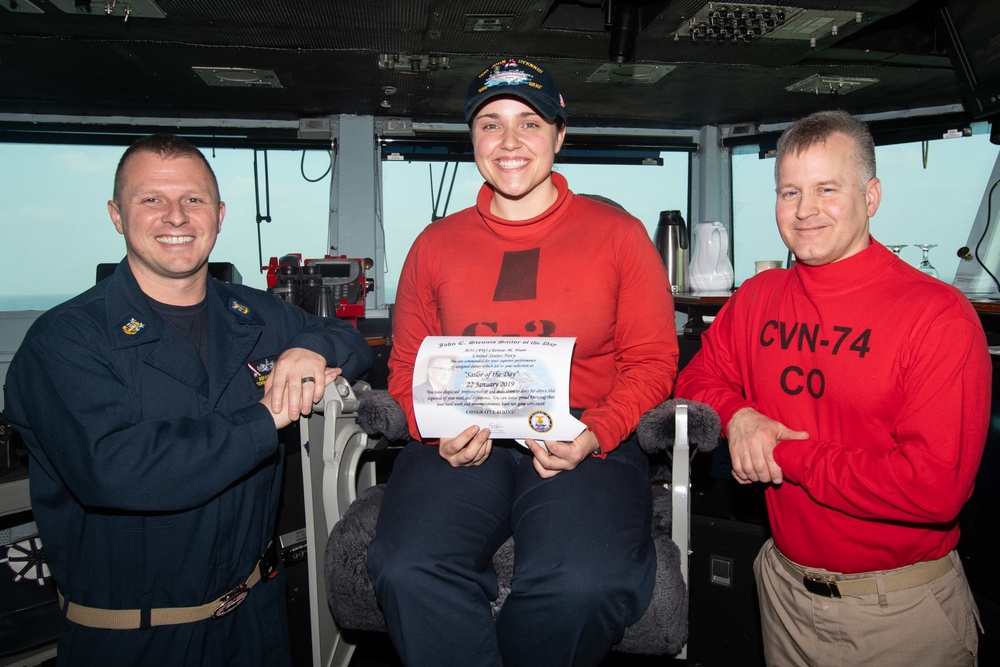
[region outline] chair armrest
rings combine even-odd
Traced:
[[[721,432],[721,421],[716,412],[706,404],[685,399],[670,399],[651,409],[642,416],[636,430],[640,447],[648,454],[652,455],[665,453],[669,454],[673,450],[675,442],[675,414],[677,406],[687,406],[687,443],[694,452],[708,452],[714,450],[719,444]]]
[[[679,550],[679,565],[680,575],[684,584],[689,584],[690,527],[690,469],[691,451],[712,451],[718,446],[721,429],[720,419],[713,409],[705,404],[694,401],[671,399],[650,410],[641,418],[636,430],[640,446],[651,458],[651,471],[655,479],[657,465],[655,461],[666,456],[670,458],[670,474],[671,538]],[[676,657],[687,659],[687,645],[683,642]]]
[[[357,421],[360,428],[370,436],[380,436],[389,441],[405,441],[410,439],[408,423],[405,414],[400,406],[389,394],[387,390],[370,390],[361,395],[358,411]]]
[[[321,499],[321,506],[316,508],[318,516],[324,519],[317,529],[329,532],[357,496],[359,481],[366,486],[374,485],[374,470],[370,468],[362,472],[370,477],[359,480],[359,462],[365,450],[372,447],[367,435],[357,424],[360,397],[371,391],[367,383],[359,382],[352,386],[343,378],[339,377],[327,387],[322,401],[314,405],[313,414],[300,422],[301,442],[306,454],[303,462],[309,466],[304,471],[314,500]]]
[[[675,408],[675,435],[673,446],[671,485],[672,527],[671,537],[681,551],[680,568],[682,577],[685,583],[689,582],[688,564],[690,533],[690,500],[689,405],[677,404]]]

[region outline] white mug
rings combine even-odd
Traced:
[[[783,261],[779,260],[762,260],[758,261],[755,261],[755,274],[769,269],[778,268],[782,268]]]

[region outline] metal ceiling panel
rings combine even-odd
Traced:
[[[694,43],[677,29],[707,7],[707,0],[630,0],[647,10],[635,47],[636,63],[669,64],[675,69],[653,84],[587,81],[609,58],[610,34],[594,19],[601,0],[287,0],[275,4],[249,0],[156,0],[166,17],[153,19],[67,14],[48,0],[32,0],[44,13],[0,12],[0,114],[128,115],[158,117],[292,119],[340,114],[407,117],[417,121],[461,121],[465,87],[489,59],[505,55],[527,55],[549,65],[567,101],[571,124],[673,127],[749,122],[778,122],[833,105],[861,113],[961,103],[959,83],[931,15],[937,0],[802,0],[781,5],[844,17],[860,15],[815,39],[767,39]],[[274,72],[282,88],[208,86],[192,67],[265,69]],[[815,74],[874,78],[879,81],[846,97],[789,93],[785,87]],[[471,16],[507,17],[497,30],[470,31]],[[749,6],[761,3],[714,2],[713,7]],[[402,57],[402,67],[386,68],[386,58]],[[582,26],[571,30],[546,28],[547,24]]]

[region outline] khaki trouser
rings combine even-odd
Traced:
[[[794,577],[782,563],[782,557],[769,539],[761,549],[754,563],[760,606],[765,660],[769,667],[804,666],[944,667],[977,665],[979,615],[962,566],[955,550],[948,555],[955,567],[929,583],[904,590],[831,598],[807,591],[800,577]],[[809,570],[824,574],[830,574],[822,570]]]

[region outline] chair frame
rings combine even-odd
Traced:
[[[369,389],[367,383],[359,383],[354,387],[339,376],[336,381],[327,386],[322,402],[315,405],[311,416],[300,421],[300,436],[303,449],[302,468],[306,526],[310,629],[313,667],[348,666],[356,646],[346,641],[335,622],[326,600],[326,582],[323,559],[326,541],[333,527],[356,497],[359,487],[363,489],[376,484],[374,465],[359,466],[361,456],[369,446],[368,436],[356,423],[359,400],[355,392]],[[313,442],[321,445],[318,451],[312,447]]]
[[[309,597],[312,661],[313,667],[348,667],[356,646],[345,639],[334,619],[327,603],[324,558],[326,541],[333,527],[361,491],[376,484],[376,472],[373,462],[361,463],[362,454],[371,446],[369,437],[356,423],[360,392],[370,389],[368,383],[360,382],[353,386],[341,377],[327,386],[322,402],[315,405],[312,415],[300,421],[301,445],[303,449],[302,468],[307,540],[307,560],[310,592]],[[688,564],[690,553],[690,453],[687,405],[677,405],[675,415],[675,440],[673,445],[671,478],[672,512],[672,538],[680,550],[680,569],[685,586],[689,584]],[[676,658],[687,658],[686,643]],[[321,445],[318,451],[312,446],[317,443]]]

